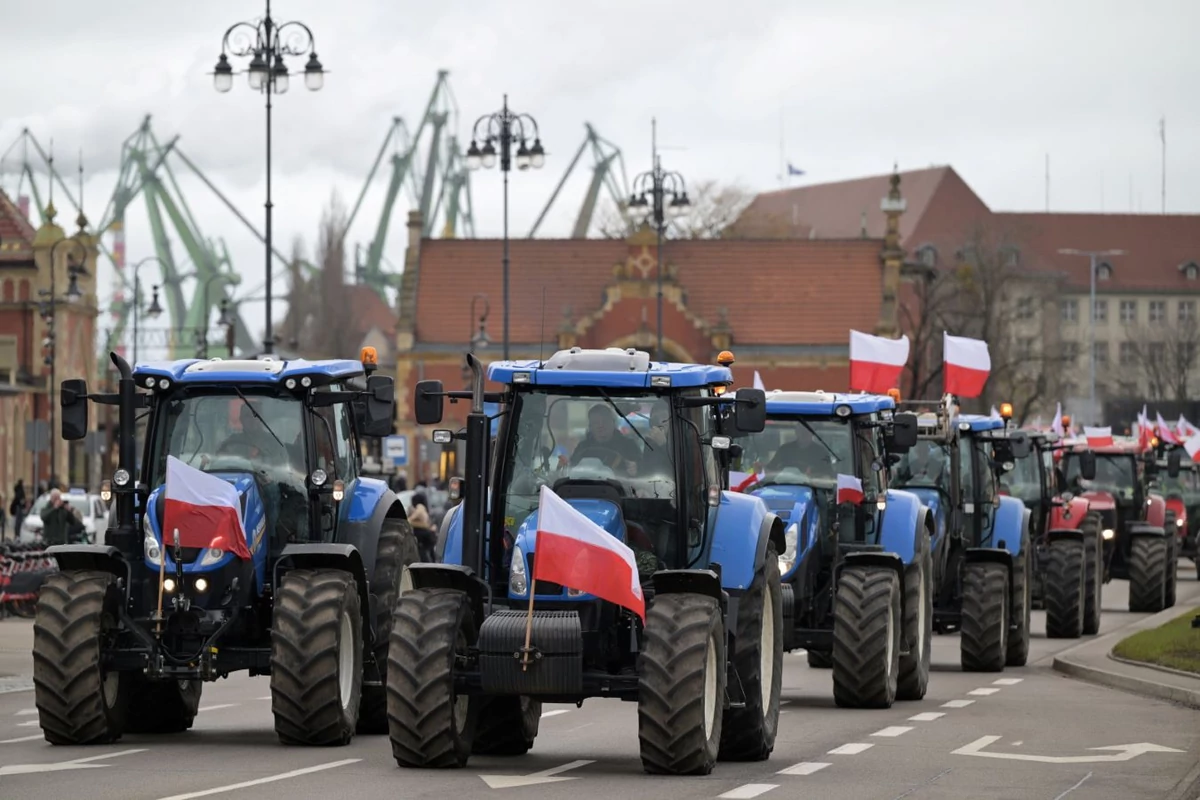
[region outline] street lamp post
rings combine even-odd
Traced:
[[[270,0],[266,1],[266,16],[259,23],[240,22],[233,25],[224,34],[221,53],[213,73],[215,90],[224,93],[232,88],[234,71],[227,57],[251,57],[247,71],[250,88],[265,94],[266,122],[265,280],[266,308],[265,316],[264,353],[272,354],[274,342],[272,320],[272,250],[271,137],[271,95],[285,93],[289,86],[289,73],[283,57],[309,55],[304,71],[306,87],[312,92],[322,89],[325,71],[316,54],[313,34],[307,26],[299,22],[276,23],[270,16]]]
[[[212,283],[225,277],[222,273],[216,273],[204,281],[202,285],[202,307],[204,314],[201,327],[196,331],[197,340],[196,358],[208,358],[209,304],[209,290]],[[223,298],[219,323],[223,325],[228,321],[228,307]]]
[[[236,321],[231,309],[228,297],[222,299],[220,306],[220,313],[217,324],[226,329],[226,345],[229,358],[233,357],[236,333]]]
[[[1124,255],[1125,251],[1117,249],[1098,251],[1089,251],[1070,248],[1060,248],[1057,253],[1064,255],[1089,256],[1090,260],[1090,298],[1089,321],[1089,415],[1093,423],[1097,422],[1096,405],[1096,371],[1095,346],[1097,258]]]
[[[485,293],[477,293],[471,298],[470,309],[470,326],[468,342],[469,352],[473,353],[478,350],[486,349],[491,341],[486,329],[487,319],[490,313],[490,301]],[[463,380],[469,385],[471,373],[465,358],[462,370]],[[483,303],[483,314],[476,315],[476,303],[481,299]]]
[[[667,215],[675,216],[686,211],[690,204],[683,177],[677,172],[663,170],[659,156],[653,152],[653,170],[640,174],[635,178],[629,205],[630,209],[649,209],[649,217],[653,219],[657,235],[657,347],[656,358],[660,361],[665,361],[663,346],[663,278],[662,245],[665,232]],[[668,206],[665,199],[668,193],[672,196]]]
[[[76,302],[83,296],[78,284],[78,278],[86,272],[85,266],[87,251],[86,245],[76,237],[62,238],[52,245],[49,256],[50,268],[50,290],[39,290],[39,295],[44,298],[40,305],[41,316],[47,327],[46,335],[43,342],[44,354],[44,364],[49,367],[48,408],[50,435],[50,479],[57,477],[57,463],[54,430],[56,422],[55,400],[56,396],[56,364],[57,346],[56,335],[57,307],[61,301],[57,294],[56,268],[55,253],[62,244],[69,242],[79,248],[82,254],[78,264],[72,262],[68,255],[68,269],[69,281],[64,300],[70,303]]]
[[[150,261],[157,261],[162,268],[163,264],[157,256],[148,256],[135,264],[133,268],[134,276],[134,295],[132,312],[133,316],[133,363],[136,367],[138,358],[139,334],[139,324],[141,297],[140,270],[141,266]],[[152,288],[152,302],[145,312],[148,319],[155,319],[161,314],[163,310],[159,302],[158,294],[159,286],[155,284]]]
[[[505,94],[502,109],[498,112],[480,117],[475,123],[472,140],[467,152],[466,160],[469,169],[490,168],[495,165],[497,153],[495,145],[499,144],[500,168],[503,174],[503,257],[502,261],[503,301],[503,359],[509,359],[509,326],[510,310],[509,287],[508,176],[512,163],[512,145],[515,139],[519,144],[516,155],[517,168],[523,171],[531,167],[538,169],[544,165],[545,155],[536,121],[530,115],[511,111],[507,105],[507,94]],[[531,126],[533,145],[527,144],[531,136],[525,125]]]

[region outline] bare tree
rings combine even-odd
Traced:
[[[318,234],[317,255],[318,268],[315,275],[305,277],[302,247],[297,243],[290,266],[291,290],[289,294],[289,309],[285,324],[289,343],[300,352],[326,358],[344,355],[358,343],[350,341],[353,317],[348,308],[348,289],[345,276],[346,260],[345,246],[346,208],[335,191],[322,217]]]
[[[731,234],[730,228],[754,197],[750,191],[738,185],[723,185],[711,179],[692,184],[688,190],[689,205],[684,213],[673,217],[669,212],[670,194],[667,198],[667,235],[672,238],[691,239],[705,239],[728,238]],[[599,211],[597,228],[603,238],[626,238],[652,213],[652,206],[629,210],[627,203],[619,205],[611,202]]]
[[[1200,353],[1200,326],[1194,318],[1169,324],[1164,322],[1125,326],[1126,338],[1137,366],[1135,371],[1146,381],[1148,400],[1186,402],[1191,399],[1189,388]]]

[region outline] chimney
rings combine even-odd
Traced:
[[[423,234],[423,218],[420,210],[411,210],[408,214],[407,228],[408,230],[408,241],[407,245],[408,251],[406,255],[406,263],[411,263],[419,260],[420,252],[420,245]]]

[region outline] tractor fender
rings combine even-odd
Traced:
[[[1155,493],[1152,493],[1147,496],[1146,523],[1160,528],[1165,526],[1166,501],[1163,496]]]
[[[59,570],[64,571],[91,570],[108,572],[124,580],[126,593],[128,593],[131,580],[131,564],[123,558],[117,547],[106,545],[72,544],[74,545],[54,545],[46,549],[46,554],[56,560]]]
[[[723,491],[712,530],[711,561],[721,564],[721,585],[732,594],[746,591],[752,583],[756,571],[765,556],[768,543],[773,543],[778,554],[786,548],[783,520],[769,510],[761,498],[752,495]]]
[[[1082,524],[1089,510],[1089,502],[1084,497],[1073,497],[1070,501],[1061,505],[1052,506],[1049,524],[1049,529],[1078,529]]]
[[[1051,528],[1046,535],[1046,539],[1048,543],[1061,540],[1067,540],[1082,541],[1084,537],[1083,531],[1079,528]]]
[[[373,575],[380,534],[386,518],[406,519],[404,508],[397,495],[381,480],[360,478],[347,501],[338,530],[338,543],[352,545],[358,552],[366,574]]]
[[[483,621],[485,613],[485,601],[489,595],[489,588],[484,581],[478,578],[470,567],[449,563],[432,564],[428,563],[414,563],[405,569],[405,576],[402,580],[402,594],[415,589],[451,589],[463,592],[467,596],[476,620]]]
[[[1147,522],[1136,521],[1128,523],[1126,531],[1128,536],[1133,537],[1143,536],[1160,537],[1164,537],[1166,534],[1165,530],[1161,525],[1157,525]]]
[[[462,556],[463,503],[460,502],[445,513],[439,529],[436,553],[439,562],[447,564],[461,564]]]
[[[985,562],[1002,564],[1011,572],[1015,555],[1005,548],[992,548],[978,547],[976,548],[967,548],[964,552],[963,563],[972,563]]]
[[[1021,500],[1008,496],[1001,496],[996,508],[991,538],[997,548],[1006,550],[1014,559],[1020,555],[1026,533],[1029,527],[1030,511]]]
[[[710,569],[680,569],[676,570],[660,570],[652,576],[654,595],[688,593],[693,593],[711,597],[716,600],[723,610],[727,607],[729,596],[722,588],[720,575]]]
[[[946,538],[949,517],[946,498],[936,489],[920,487],[902,489],[904,492],[915,495],[928,512],[932,525],[930,533],[931,545],[931,552],[940,552],[941,542]]]
[[[369,646],[374,641],[374,608],[369,590],[369,584],[361,553],[351,544],[343,542],[329,543],[310,543],[290,544],[284,547],[274,565],[272,583],[277,591],[285,574],[292,569],[336,569],[348,571],[355,579],[360,601],[360,608],[363,619],[363,639]]]
[[[880,526],[880,543],[884,551],[896,554],[904,565],[911,564],[915,556],[918,531],[924,524],[924,515],[925,509],[916,494],[900,490],[888,490],[886,494],[886,509],[881,513]]]

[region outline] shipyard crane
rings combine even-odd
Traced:
[[[619,208],[624,206],[630,195],[622,153],[618,147],[599,136],[590,123],[585,123],[586,135],[549,199],[530,230],[527,238],[533,238],[546,218],[564,186],[586,151],[590,149],[593,157],[593,174],[587,191],[573,227],[571,237],[577,239],[586,238],[592,223],[601,190],[605,189]]]

